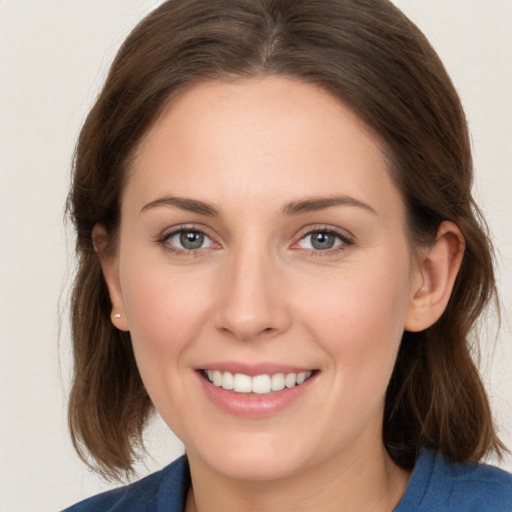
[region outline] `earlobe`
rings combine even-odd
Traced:
[[[125,331],[129,330],[127,319],[125,312],[123,296],[120,283],[117,260],[116,255],[107,250],[109,240],[109,236],[104,226],[97,224],[93,227],[92,237],[93,245],[95,250],[99,256],[103,274],[109,293],[110,298],[112,305],[111,320],[114,326],[119,329]]]
[[[405,322],[405,330],[413,332],[419,332],[431,326],[439,319],[446,308],[461,264],[464,251],[464,238],[457,225],[452,222],[446,221],[440,224],[434,244],[423,251],[417,269],[420,285],[412,292],[412,296]]]

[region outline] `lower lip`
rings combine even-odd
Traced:
[[[204,392],[211,402],[220,409],[225,412],[233,415],[254,418],[268,417],[277,414],[290,406],[304,395],[319,375],[315,374],[300,385],[297,385],[292,388],[286,388],[282,390],[261,395],[257,394],[245,394],[227,390],[216,386],[203,377],[202,373],[198,373]]]

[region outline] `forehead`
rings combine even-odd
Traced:
[[[149,201],[159,194],[185,195],[208,201],[223,200],[245,202],[273,198],[277,201],[293,200],[294,196],[340,194],[362,195],[378,204],[388,192],[399,194],[392,185],[380,141],[351,110],[327,92],[313,85],[282,77],[267,77],[229,82],[208,82],[194,85],[174,97],[140,144],[133,163],[128,188],[136,189],[140,199]]]

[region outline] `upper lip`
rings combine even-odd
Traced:
[[[316,370],[312,367],[299,366],[287,364],[264,362],[255,364],[251,364],[240,362],[216,362],[214,363],[210,363],[197,367],[197,370],[209,370],[225,372],[230,372],[234,374],[242,374],[250,376],[254,376],[267,374],[271,375],[281,373],[287,374],[292,373],[297,373]]]

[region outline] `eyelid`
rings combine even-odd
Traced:
[[[168,228],[162,232],[162,234],[158,236],[156,243],[161,245],[168,251],[175,254],[192,255],[197,255],[203,251],[215,248],[220,248],[221,244],[216,241],[216,237],[209,232],[212,231],[203,226],[191,223],[186,224],[182,224]],[[172,237],[182,232],[188,232],[186,231],[201,233],[211,241],[214,247],[207,247],[199,248],[194,250],[177,247],[168,243],[168,240]]]
[[[160,244],[168,251],[176,254],[197,255],[205,251],[213,248],[217,249],[223,247],[217,240],[217,236],[210,234],[211,230],[202,225],[191,223],[187,223],[174,226],[163,231],[161,235],[156,239],[156,243]],[[337,237],[341,242],[339,245],[330,249],[321,250],[313,249],[303,249],[316,253],[328,254],[333,252],[342,251],[355,244],[355,237],[351,233],[344,229],[330,225],[322,224],[316,224],[302,228],[296,236],[291,248],[297,251],[301,249],[298,245],[302,240],[308,236],[318,232],[328,233]],[[197,249],[184,249],[168,244],[169,238],[185,231],[189,231],[201,233],[212,242],[213,247],[205,247]]]
[[[291,247],[293,249],[300,249],[297,245],[306,237],[314,233],[320,232],[332,234],[340,239],[342,243],[338,246],[330,249],[322,250],[324,251],[312,249],[312,251],[319,253],[327,253],[345,249],[355,244],[355,238],[349,231],[330,225],[320,224],[318,225],[313,225],[302,228]]]

